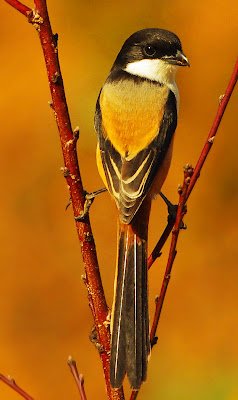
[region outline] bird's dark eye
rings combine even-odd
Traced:
[[[146,45],[144,48],[144,51],[147,56],[151,57],[155,55],[156,51],[155,47],[154,47],[150,45]]]

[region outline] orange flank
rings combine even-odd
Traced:
[[[101,156],[100,151],[99,144],[97,144],[96,155],[96,159],[98,171],[101,178],[104,184],[108,191],[108,185],[104,170]]]

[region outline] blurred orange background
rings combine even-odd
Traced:
[[[48,103],[50,97],[42,54],[37,34],[22,16],[2,1],[0,11],[1,61],[0,65],[1,87],[0,109],[1,127],[0,164],[2,193],[0,200],[1,279],[0,284],[0,373],[12,375],[36,400],[79,399],[78,393],[66,363],[69,354],[76,358],[80,372],[84,374],[88,399],[106,399],[99,356],[87,337],[93,324],[88,304],[86,291],[81,279],[84,272],[71,209],[64,211],[70,197],[59,167],[63,165],[56,124]],[[237,128],[238,122],[238,93],[237,88],[228,106],[211,153],[188,205],[188,213],[185,219],[189,230],[181,232],[176,260],[158,331],[159,340],[150,360],[148,382],[143,386],[139,399],[186,400],[238,400],[238,237],[237,218],[238,196]],[[50,0],[48,6],[54,32],[59,32],[59,48],[61,65],[73,127],[80,126],[79,157],[84,184],[88,192],[102,187],[95,163],[96,140],[93,125],[94,108],[98,93],[123,42],[134,31],[147,27],[161,27],[174,31],[181,39],[184,51],[191,63],[191,69],[180,69],[177,79],[181,98],[180,114],[171,169],[163,191],[172,201],[177,202],[177,185],[182,182],[183,166],[187,162],[195,164],[215,115],[219,96],[224,92],[237,56],[238,18],[238,4],[236,0],[191,2],[187,0],[127,2]],[[93,203],[91,216],[106,294],[110,305],[112,300],[116,244],[116,218],[115,207],[108,194],[103,194]],[[154,202],[150,228],[150,250],[158,237],[166,221],[166,208],[161,200]],[[166,262],[167,246],[162,256],[150,272],[150,299],[153,314],[154,298],[159,291],[163,269]],[[0,399],[14,400],[20,397],[0,382]]]

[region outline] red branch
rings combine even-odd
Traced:
[[[182,221],[186,211],[185,205],[186,203],[188,189],[193,172],[192,166],[187,165],[184,170],[184,179],[182,187],[179,190],[179,201],[178,206],[175,223],[172,232],[172,236],[168,259],[166,268],[163,280],[160,294],[158,298],[156,298],[156,308],[152,325],[150,336],[152,347],[156,342],[155,340],[156,336],[156,332],[162,309],[165,297],[171,274],[173,264],[177,253],[176,248],[179,234]]]
[[[207,140],[202,150],[201,154],[194,170],[194,174],[193,175],[189,186],[187,196],[187,200],[190,195],[196,182],[200,175],[201,170],[206,159],[210,151],[212,146],[220,124],[228,103],[236,84],[238,77],[238,60],[237,58],[234,68],[229,82],[224,95],[220,96],[220,103],[213,123],[207,138]]]
[[[38,32],[44,56],[47,72],[49,85],[52,98],[52,104],[60,136],[65,167],[64,168],[64,174],[69,188],[72,205],[75,218],[81,215],[84,209],[85,195],[79,169],[76,147],[78,136],[78,130],[72,131],[71,124],[65,94],[58,56],[57,36],[53,35],[47,9],[46,0],[35,0],[35,8],[29,16],[24,7],[17,1],[5,0],[11,5],[19,11],[24,13]],[[90,306],[92,311],[97,334],[97,340],[100,345],[100,357],[102,362],[108,397],[109,399],[118,400],[124,400],[123,389],[112,389],[110,383],[109,363],[110,349],[110,334],[108,320],[108,308],[105,297],[101,279],[94,240],[88,214],[82,221],[75,221],[80,244],[85,271],[86,276],[85,281],[88,291],[88,295]]]
[[[18,386],[13,378],[9,377],[5,377],[4,375],[0,374],[0,380],[4,382],[4,383],[10,387],[17,393],[22,396],[25,400],[34,400],[30,395],[25,392],[22,388]]]

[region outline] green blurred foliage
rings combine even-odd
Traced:
[[[0,110],[1,124],[0,164],[2,192],[0,202],[1,275],[0,286],[0,372],[11,375],[37,399],[78,399],[78,393],[66,365],[67,355],[72,354],[78,361],[78,367],[84,375],[89,399],[105,399],[101,366],[96,351],[88,339],[92,323],[85,289],[81,280],[83,267],[71,210],[64,211],[68,200],[68,192],[60,171],[62,160],[57,132],[52,112],[47,103],[50,98],[41,50],[36,33],[20,14],[1,1],[0,12],[1,62],[0,66],[1,86]],[[148,383],[142,388],[141,399],[185,400],[189,399],[234,400],[238,399],[238,332],[237,207],[238,203],[237,156],[237,105],[238,95],[236,90],[227,109],[211,154],[189,203],[186,219],[188,230],[181,233],[175,266],[159,327],[159,342],[151,357]],[[162,27],[176,32],[182,40],[184,51],[191,63],[191,68],[179,71],[178,78],[181,100],[180,115],[175,144],[173,162],[164,190],[170,199],[177,201],[176,187],[182,181],[182,166],[188,162],[195,164],[215,114],[219,97],[224,91],[237,56],[238,4],[236,0],[191,2],[187,0],[122,2],[71,1],[51,0],[48,5],[54,31],[58,32],[60,59],[73,126],[80,126],[79,157],[86,190],[95,190],[102,185],[96,169],[94,152],[96,143],[93,125],[94,108],[99,90],[123,41],[134,31],[147,27]],[[116,249],[116,219],[115,206],[105,193],[95,201],[91,211],[93,225],[104,284],[109,304],[112,300],[114,270]],[[153,245],[166,222],[166,209],[159,198],[153,206],[150,230],[150,249]],[[153,313],[153,300],[159,289],[168,245],[163,254],[150,273],[150,289],[151,313]],[[1,384],[0,397],[10,400],[20,398]]]

